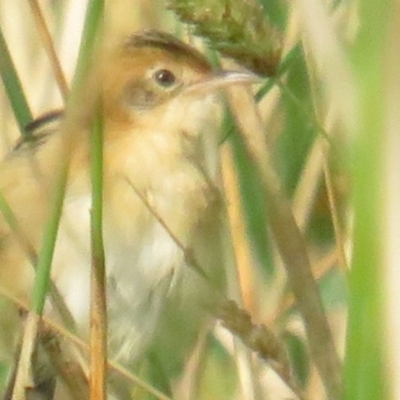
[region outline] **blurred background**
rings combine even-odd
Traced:
[[[219,320],[210,334],[202,336],[193,350],[187,355],[181,373],[165,377],[151,373],[146,367],[133,371],[174,399],[336,399],[338,395],[328,391],[336,385],[317,368],[314,353],[324,358],[324,338],[317,344],[310,340],[319,328],[319,321],[304,317],[304,309],[298,306],[314,289],[305,284],[302,289],[293,291],[293,280],[296,275],[296,250],[300,261],[305,255],[317,284],[332,335],[334,348],[340,359],[346,400],[400,398],[400,319],[399,294],[400,226],[399,210],[400,188],[400,63],[400,10],[398,1],[372,2],[361,0],[222,0],[218,1],[112,0],[105,5],[104,18],[106,38],[111,43],[137,30],[151,28],[167,31],[199,47],[213,62],[245,64],[240,52],[229,53],[242,39],[253,40],[254,52],[262,60],[275,66],[273,72],[254,71],[266,79],[253,93],[255,100],[244,98],[226,114],[221,125],[225,139],[221,144],[223,182],[231,231],[233,255],[227,274],[240,290],[229,294],[252,317],[254,333],[258,325],[264,324],[276,341],[266,346],[271,356],[275,345],[287,355],[287,359],[261,357],[243,337],[235,338],[235,329],[226,329]],[[63,87],[55,73],[55,65],[48,55],[49,43],[54,47],[66,87],[70,87],[74,75],[88,3],[83,0],[0,0],[0,28],[2,37],[0,95],[0,150],[3,155],[11,150],[20,136],[22,125],[50,110],[64,108]],[[246,125],[249,130],[260,129],[267,144],[265,154],[280,186],[278,193],[268,190],[260,164],[246,144]],[[30,111],[18,114],[18,104],[13,108],[6,82],[11,82],[4,63],[5,45],[8,49]],[[210,35],[203,23],[217,24],[231,17],[236,34],[228,35],[227,46],[218,46],[218,35]],[[284,210],[281,227],[274,217],[276,209],[265,200],[266,192],[279,204],[284,199],[291,206]],[[4,387],[11,360],[0,360],[0,387]],[[157,398],[136,386],[134,399]],[[287,249],[294,238],[301,239],[302,249]],[[297,230],[285,220],[288,214],[295,216]],[[50,42],[44,45],[44,26],[48,29]],[[328,344],[325,357],[332,357],[332,346]]]

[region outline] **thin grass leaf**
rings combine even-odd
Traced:
[[[87,77],[88,69],[91,65],[95,51],[95,46],[98,42],[98,38],[101,31],[101,23],[104,12],[104,0],[90,0],[88,4],[79,52],[77,66],[72,85],[73,91],[77,90],[82,86],[83,82]]]
[[[37,284],[35,282],[34,295],[35,310],[41,314],[44,304],[43,291],[47,289],[51,263],[58,229],[59,220],[61,216],[63,202],[68,173],[68,154],[67,154],[60,171],[60,175],[55,192],[54,209],[48,225],[46,227],[41,252],[40,250],[38,261]],[[71,98],[68,103],[67,110],[74,108],[79,97],[79,93],[82,88],[84,77],[87,72],[87,68],[91,59],[95,41],[98,30],[98,24],[101,19],[104,4],[100,1],[94,0],[89,3],[85,25],[80,50],[77,68],[73,83],[73,89],[71,93]]]
[[[36,271],[32,297],[32,302],[33,310],[39,315],[43,315],[45,301],[50,283],[50,275],[54,251],[55,247],[59,224],[62,212],[68,175],[69,161],[69,157],[65,156],[57,178],[57,185],[55,185],[56,191],[53,187],[53,194],[54,196],[51,203],[51,210],[49,219],[46,223],[40,249],[38,255]]]
[[[95,400],[101,400],[107,398],[107,317],[106,294],[105,260],[102,229],[103,213],[103,129],[101,107],[96,107],[91,134],[91,180],[92,198],[91,221],[91,251],[92,255],[91,276],[90,333],[90,379],[89,383],[90,399]],[[104,0],[91,0],[88,5],[80,51],[77,72],[74,79],[74,85],[81,85],[87,75],[89,67],[94,65],[93,60],[97,53],[97,47],[103,28]]]
[[[0,28],[0,74],[9,100],[22,135],[26,133],[24,128],[33,118],[20,81],[7,46],[1,27]]]
[[[137,385],[143,388],[144,391],[152,395],[157,399],[162,400],[173,400],[156,389],[151,385],[114,361],[108,360],[108,367],[113,370],[133,385]],[[43,315],[42,320],[45,324],[46,328],[54,332],[65,340],[75,345],[87,353],[89,352],[89,347],[87,343],[73,333],[67,330],[62,326]],[[30,308],[28,305],[0,286],[0,295],[11,301],[22,310],[28,312]]]
[[[390,23],[390,34],[385,58],[387,111],[383,154],[384,161],[383,182],[383,190],[386,195],[382,212],[383,226],[383,233],[382,237],[384,253],[384,281],[386,290],[385,309],[386,322],[385,327],[385,360],[388,366],[387,372],[390,388],[390,396],[394,399],[400,399],[400,382],[398,378],[400,374],[400,299],[399,295],[400,279],[399,261],[400,257],[399,239],[400,235],[400,181],[399,177],[400,165],[400,115],[397,110],[400,99],[400,75],[399,71],[400,59],[400,48],[398,39],[400,31],[400,2],[394,5],[394,17]]]
[[[395,2],[389,1],[379,4],[362,1],[360,18],[363,22],[353,53],[354,66],[359,99],[360,117],[356,122],[356,139],[352,161],[353,165],[355,221],[354,228],[354,250],[349,282],[350,286],[347,343],[344,373],[345,379],[345,400],[365,400],[388,399],[388,392],[384,349],[385,337],[383,322],[383,296],[384,290],[382,258],[382,221],[381,208],[385,194],[382,190],[382,177],[384,157],[382,136],[385,130],[386,100],[383,90],[387,79],[383,62],[386,51],[389,23],[393,14],[399,11],[394,6]]]
[[[298,399],[305,400],[304,395],[292,377],[288,361],[288,357],[286,351],[281,342],[271,330],[264,325],[254,325],[249,315],[246,311],[240,309],[235,302],[231,301],[224,302],[219,310],[218,317],[226,328],[235,335],[240,338],[243,343],[250,349],[255,352],[265,361],[270,364],[271,367],[285,383],[296,395]]]
[[[48,56],[60,91],[64,100],[66,100],[68,93],[68,86],[64,75],[56,52],[55,47],[39,4],[37,0],[28,0],[36,23],[37,29],[42,39],[43,46]]]
[[[103,130],[101,110],[99,110],[94,122],[92,129],[91,141],[92,145],[91,150],[91,172],[92,194],[91,227],[91,247],[92,255],[91,278],[91,335],[90,339],[91,349],[91,361],[90,398],[94,400],[106,399],[107,385],[106,375],[107,367],[107,311],[105,257],[104,250],[102,230],[103,210]]]
[[[38,332],[39,322],[39,314],[33,312],[29,312],[26,321],[18,363],[15,376],[15,380],[12,392],[11,400],[26,400],[26,396],[27,390],[35,388],[35,386],[32,368],[32,359],[35,347]]]
[[[314,279],[311,270],[309,257],[304,240],[297,226],[292,213],[291,206],[283,193],[280,181],[276,173],[270,152],[267,146],[259,116],[255,108],[253,110],[253,116],[254,120],[252,124],[243,120],[247,117],[234,108],[236,103],[232,97],[231,102],[245,142],[250,155],[257,166],[262,182],[265,203],[273,236],[285,265],[291,287],[296,298],[299,311],[304,321],[311,354],[320,374],[325,387],[328,398],[332,400],[340,399],[341,392],[341,365],[333,341],[332,335],[322,303],[317,284]],[[244,90],[240,92],[242,98],[246,96],[250,98],[249,94]],[[235,89],[235,93],[238,97],[239,89]]]

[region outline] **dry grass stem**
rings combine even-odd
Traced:
[[[384,300],[386,304],[385,325],[385,356],[388,366],[388,373],[390,380],[390,398],[400,399],[400,383],[399,379],[400,363],[400,303],[399,298],[400,276],[399,271],[400,249],[399,245],[400,223],[399,203],[400,195],[400,182],[399,178],[400,164],[400,138],[399,134],[400,120],[398,109],[400,97],[400,76],[398,68],[400,61],[400,48],[398,39],[400,31],[400,8],[398,2],[395,7],[394,17],[390,24],[390,35],[385,53],[386,64],[384,69],[387,75],[386,86],[387,115],[385,120],[384,153],[384,163],[383,190],[386,195],[383,201],[383,219],[382,226],[384,253],[384,278],[387,291],[384,295]]]
[[[37,29],[42,39],[43,46],[50,61],[59,89],[65,102],[68,94],[68,87],[67,82],[63,73],[62,68],[55,49],[54,42],[51,36],[47,25],[39,4],[37,0],[28,0],[36,23]]]
[[[26,391],[35,387],[32,369],[32,359],[36,343],[40,318],[35,312],[29,312],[25,324],[20,355],[18,359],[17,367],[11,400],[26,400]]]
[[[276,337],[266,326],[253,324],[249,315],[246,311],[240,309],[234,301],[226,301],[221,307],[218,313],[218,317],[226,328],[234,335],[238,337],[245,344],[247,348],[257,353],[265,362],[269,364],[282,380],[296,394],[298,398],[304,400],[304,396],[291,376],[290,366],[288,360],[284,347]]]
[[[133,385],[137,385],[143,388],[147,392],[153,395],[157,400],[171,400],[173,399],[164,394],[128,370],[112,360],[108,360],[107,363],[108,367],[117,372],[121,376]],[[44,316],[40,319],[50,331],[54,331],[55,335],[60,336],[87,354],[89,354],[89,345],[83,340],[51,319]],[[0,286],[0,295],[8,299],[24,311],[29,312],[29,306]]]
[[[89,383],[91,400],[103,400],[106,398],[107,386],[107,324],[106,299],[104,279],[99,278],[96,263],[92,267],[91,290],[91,304],[90,327],[90,379]]]
[[[232,89],[230,98],[234,113],[239,125],[249,153],[259,170],[263,185],[265,201],[273,235],[285,265],[288,276],[289,282],[296,298],[298,307],[304,321],[311,354],[326,388],[328,399],[336,400],[340,397],[342,388],[341,383],[341,365],[334,344],[333,339],[315,280],[312,275],[309,259],[304,241],[296,224],[292,213],[291,206],[283,194],[279,180],[275,172],[270,151],[267,146],[261,122],[255,104],[253,110],[249,107],[244,112],[235,108],[238,99],[248,98],[251,105],[252,97],[247,89]]]
[[[306,163],[303,169],[299,180],[296,189],[292,203],[293,211],[299,229],[304,232],[308,224],[309,218],[312,212],[313,206],[323,171],[322,167],[323,165],[323,147],[325,139],[323,138],[317,138],[314,142],[308,155]]]
[[[222,148],[222,165],[224,185],[224,192],[226,196],[228,216],[230,223],[230,228],[238,273],[239,284],[241,293],[241,299],[246,310],[249,310],[253,315],[256,311],[256,302],[254,289],[253,262],[248,239],[246,234],[246,230],[239,190],[239,183],[233,159],[232,150],[229,144],[225,144]]]

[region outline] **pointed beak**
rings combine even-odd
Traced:
[[[262,82],[262,78],[250,72],[232,71],[220,71],[215,73],[210,77],[200,81],[193,84],[189,87],[187,89],[188,92],[196,92],[201,93],[215,91],[231,85],[245,84],[249,85],[254,84],[258,84]]]
[[[208,82],[216,87],[220,87],[227,86],[233,84],[252,84],[259,83],[263,80],[255,74],[250,72],[232,71],[220,71],[215,74]],[[207,84],[207,82],[204,83]]]

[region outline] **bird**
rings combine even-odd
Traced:
[[[221,115],[221,90],[233,84],[253,84],[256,75],[240,69],[226,71],[213,67],[201,52],[169,34],[153,30],[135,32],[100,59],[101,65],[90,75],[72,111],[52,113],[28,125],[34,140],[20,142],[0,163],[0,192],[14,215],[18,228],[10,226],[5,216],[0,214],[0,285],[21,300],[30,301],[34,276],[31,257],[20,242],[24,241],[37,253],[40,248],[54,193],[58,186],[57,178],[64,153],[68,152],[68,174],[61,218],[52,263],[51,277],[75,320],[80,333],[85,337],[89,328],[90,278],[90,212],[92,203],[90,177],[90,133],[94,118],[95,104],[100,103],[103,127],[103,227],[108,315],[108,343],[110,357],[126,366],[130,366],[151,347],[156,337],[163,338],[163,328],[175,333],[175,351],[184,341],[184,333],[178,332],[178,325],[184,325],[183,331],[197,332],[217,297],[214,293],[224,288],[224,208],[219,167],[219,143],[218,126]],[[53,312],[50,304],[46,312],[51,316]],[[0,336],[7,329],[0,324]]]

